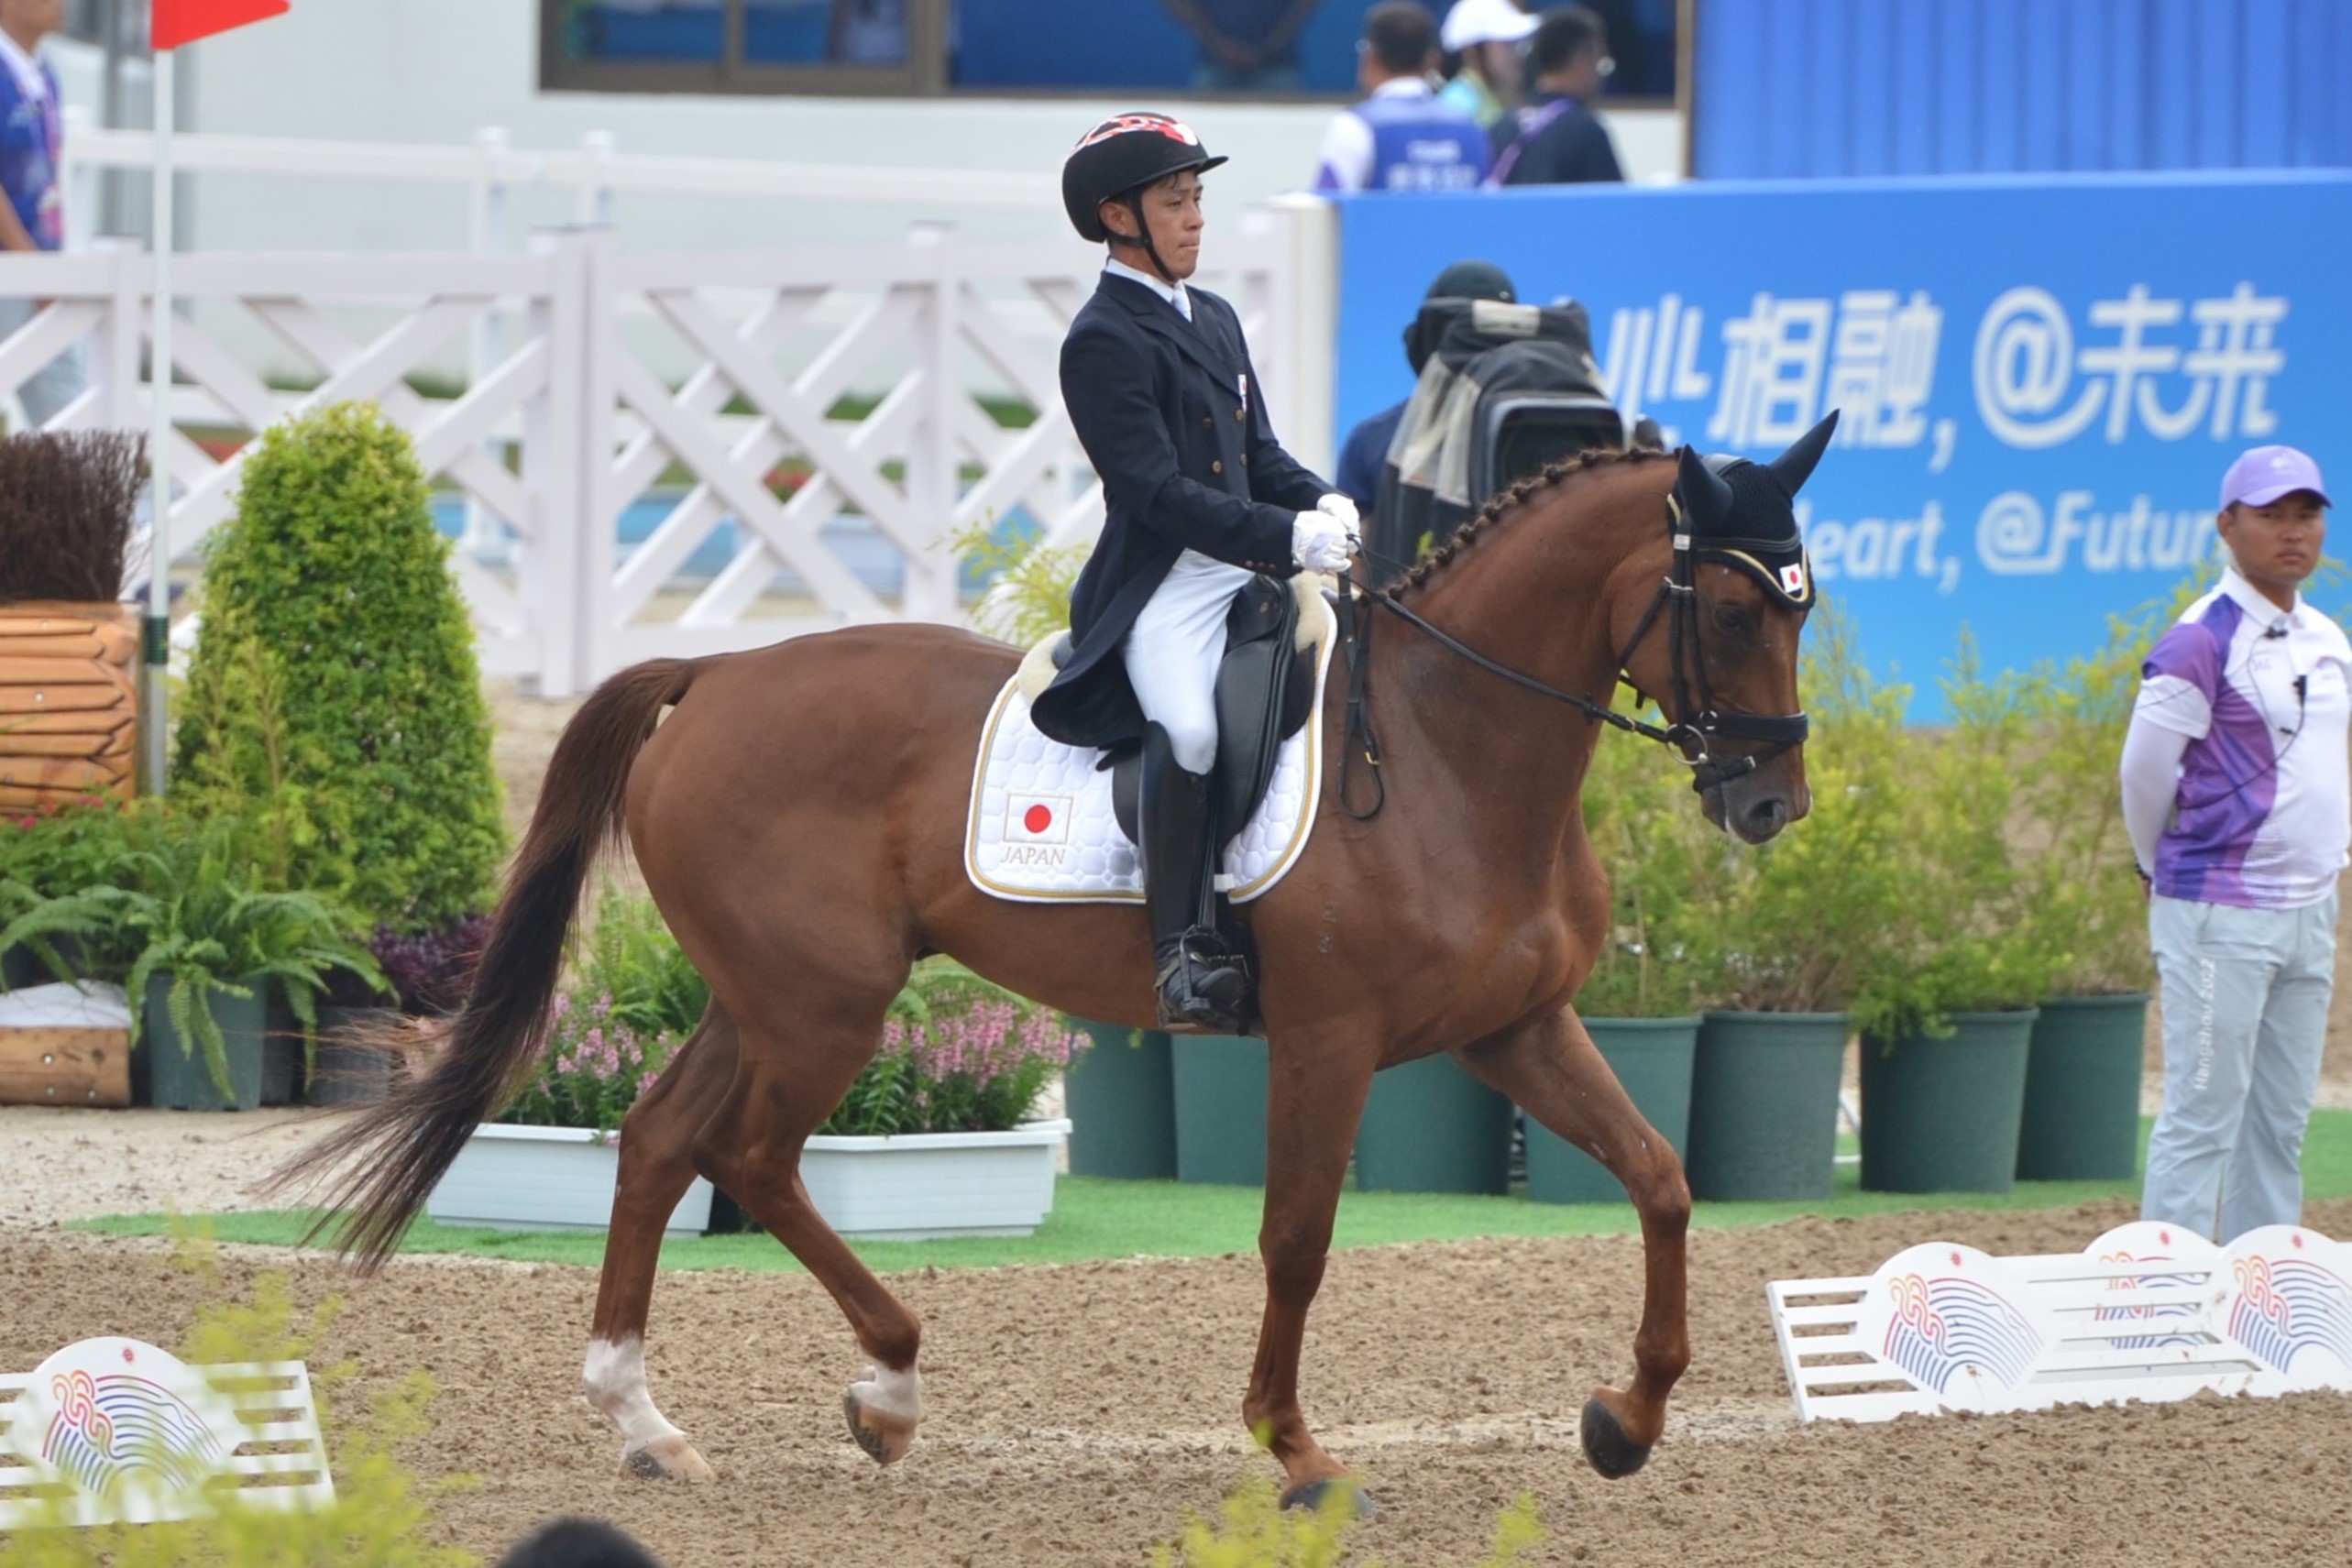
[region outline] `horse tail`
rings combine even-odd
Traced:
[[[627,784],[635,757],[653,732],[662,709],[680,700],[695,676],[695,662],[655,659],[626,669],[602,684],[566,725],[553,753],[542,792],[480,952],[474,987],[426,1070],[398,1087],[388,1100],[302,1153],[272,1179],[272,1188],[322,1177],[333,1181],[330,1212],[313,1227],[310,1239],[338,1223],[334,1245],[370,1271],[390,1254],[477,1125],[501,1108],[522,1086],[547,1029],[567,938],[586,876],[599,852],[622,839]]]

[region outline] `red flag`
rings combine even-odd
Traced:
[[[291,0],[151,0],[151,48],[158,51],[175,49],[193,41],[289,12]]]

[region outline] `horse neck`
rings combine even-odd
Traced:
[[[1569,476],[1533,496],[1505,521],[1490,524],[1403,600],[1417,615],[1492,660],[1564,692],[1607,705],[1615,693],[1618,644],[1642,612],[1632,596],[1653,592],[1668,558],[1664,497],[1671,465],[1627,463]],[[1390,618],[1373,678],[1402,699],[1390,707],[1424,744],[1415,749],[1461,783],[1457,798],[1472,803],[1482,836],[1496,846],[1555,844],[1576,812],[1577,794],[1600,728],[1567,706],[1510,683]],[[1512,781],[1544,781],[1549,787],[1508,787]]]

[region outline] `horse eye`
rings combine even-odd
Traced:
[[[1734,605],[1718,604],[1712,608],[1712,619],[1716,627],[1728,634],[1745,633],[1750,628],[1750,619],[1744,609]]]

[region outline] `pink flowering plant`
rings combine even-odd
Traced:
[[[1057,1015],[947,959],[932,959],[918,967],[885,1020],[880,1051],[863,1071],[819,1133],[857,1135],[1010,1130],[1028,1116],[1044,1088],[1086,1039],[1062,1026]]]
[[[523,1090],[498,1119],[510,1124],[585,1128],[608,1133],[614,1131],[640,1095],[652,1087],[680,1042],[674,1034],[645,1032],[616,1015],[612,995],[601,992],[586,1003],[568,993],[559,994],[532,1075]]]

